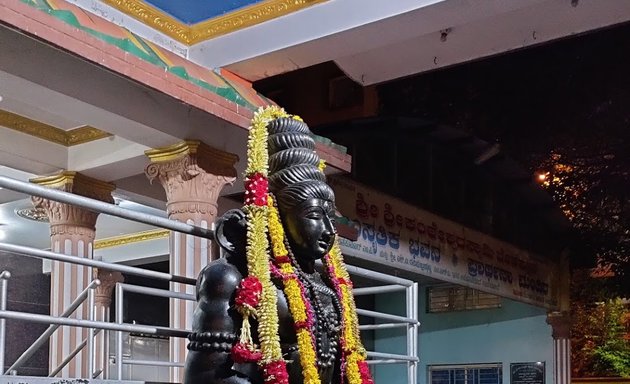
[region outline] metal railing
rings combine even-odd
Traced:
[[[32,357],[35,352],[46,343],[52,334],[58,329],[60,325],[54,324],[49,326],[43,334],[39,336],[27,350],[22,353],[10,367],[6,370],[5,374],[17,369]],[[89,283],[89,284],[74,300],[60,316],[63,318],[68,318],[85,300],[88,296],[88,292],[92,292],[96,287],[100,285],[100,281],[96,279]],[[88,319],[93,320],[93,316]],[[88,307],[92,309],[92,306]],[[2,308],[3,310],[7,308]]]
[[[8,280],[11,276],[10,272],[5,270],[0,273],[0,311],[5,311],[7,303]],[[5,354],[5,346],[6,324],[6,320],[0,316],[0,372],[4,366]]]
[[[406,344],[406,354],[395,354],[372,351],[367,351],[368,364],[372,365],[381,364],[406,364],[407,370],[408,383],[417,384],[417,368],[419,360],[417,353],[417,342],[419,321],[418,316],[418,283],[405,279],[374,271],[364,269],[354,266],[348,265],[347,268],[350,274],[370,279],[387,285],[352,289],[355,296],[387,293],[404,292],[405,296],[406,316],[402,316],[357,308],[357,314],[368,317],[389,321],[384,323],[359,325],[359,330],[377,330],[399,328],[405,328]]]
[[[102,213],[174,231],[209,239],[214,239],[214,228],[204,228],[145,213],[125,209],[112,204],[63,191],[48,188],[4,176],[0,176],[0,187],[27,194],[84,208],[96,212]]]
[[[124,316],[124,308],[123,304],[125,291],[161,297],[174,298],[191,301],[196,301],[195,296],[188,294],[159,289],[121,283],[117,283],[115,289],[116,323],[122,324]],[[123,375],[123,364],[148,365],[162,366],[183,367],[183,364],[172,362],[151,361],[141,360],[123,360],[123,331],[118,331],[116,337],[116,352],[115,356],[116,365],[117,379],[121,380]],[[189,330],[179,330],[172,328],[161,328],[165,331],[171,331],[173,336],[185,338],[191,331]]]
[[[192,295],[120,283],[116,285],[116,318],[114,322],[94,321],[94,302],[93,289],[86,288],[89,310],[87,320],[10,311],[6,310],[6,284],[10,274],[4,271],[0,276],[0,368],[4,359],[4,319],[10,319],[49,324],[50,326],[36,343],[42,345],[52,332],[61,325],[88,328],[88,337],[76,349],[77,354],[82,348],[88,347],[88,372],[94,376],[94,337],[97,331],[117,331],[116,350],[116,364],[117,378],[122,379],[122,364],[165,366],[179,366],[183,364],[168,362],[131,359],[122,360],[122,332],[127,332],[174,337],[185,337],[189,331],[162,327],[123,323],[123,296],[125,291],[186,300],[196,300]],[[406,328],[406,354],[396,354],[368,351],[369,364],[407,364],[408,383],[415,384],[418,360],[417,351],[418,311],[418,284],[413,281],[349,265],[348,272],[352,275],[359,276],[384,285],[354,289],[355,296],[400,292],[405,293],[406,314],[403,316],[363,309],[357,309],[358,314],[387,322],[360,325],[361,330],[375,330],[393,328]],[[73,205],[97,212],[103,213],[183,233],[210,239],[214,237],[214,229],[208,229],[122,208],[115,205],[60,191],[0,176],[0,187]],[[196,285],[196,279],[188,277],[147,270],[140,268],[66,255],[13,244],[0,243],[0,250],[24,256],[58,261],[121,272],[161,280],[192,285]],[[8,373],[17,367],[32,355],[35,343],[9,368]],[[70,310],[76,302],[85,300],[83,291],[63,314]],[[71,359],[67,357],[62,366]],[[90,286],[98,283],[93,281]]]

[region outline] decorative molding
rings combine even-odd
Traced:
[[[125,281],[122,272],[100,269],[94,269],[95,278],[99,279],[101,284],[95,288],[95,305],[109,309],[112,301],[112,292],[117,283],[121,283]],[[107,321],[106,319],[102,318],[96,320]]]
[[[170,231],[162,229],[158,229],[154,230],[151,230],[133,233],[130,234],[112,237],[96,240],[94,243],[94,249],[102,249],[115,247],[140,242],[148,241],[165,238],[168,238]]]
[[[98,213],[79,207],[51,200],[34,195],[31,199],[36,209],[44,209],[47,214],[53,235],[62,234],[84,234],[75,231],[84,231],[75,228],[80,227],[86,228],[92,231],[92,237],[98,215]],[[30,180],[31,182],[42,186],[67,192],[95,199],[106,202],[113,203],[114,199],[111,195],[112,191],[116,188],[114,184],[109,183],[89,177],[73,171],[64,171],[55,175],[35,178]]]
[[[154,163],[166,162],[175,160],[185,156],[195,155],[199,158],[206,158],[210,159],[214,162],[218,162],[222,164],[228,164],[232,167],[239,159],[237,155],[219,150],[211,147],[202,142],[195,140],[186,140],[181,142],[168,146],[145,151],[145,155]]]
[[[211,147],[199,141],[188,140],[166,147],[151,150],[144,152],[152,162],[145,168],[145,173],[151,183],[157,178],[167,193],[167,213],[171,219],[186,221],[191,218],[205,219],[209,222],[215,219],[217,211],[217,200],[221,190],[226,184],[230,184],[235,180],[237,175],[234,165],[238,160],[238,156]]]
[[[39,177],[31,179],[30,182],[46,187],[58,189],[87,197],[95,198],[102,201],[114,203],[111,193],[117,188],[114,184],[93,178],[74,171],[63,171],[55,175]]]
[[[112,136],[111,134],[90,126],[84,126],[66,131],[62,129],[4,110],[0,109],[0,125],[13,130],[36,137],[41,139],[68,147]]]
[[[103,0],[103,2],[138,20],[180,42],[190,44],[190,27],[186,25],[169,15],[140,0]]]
[[[113,135],[106,132],[100,130],[96,128],[87,125],[85,126],[79,127],[65,132],[66,140],[66,146],[72,146],[81,144],[97,140],[104,138],[110,137]]]
[[[102,0],[107,4],[129,15],[155,29],[180,42],[190,45],[212,38],[226,34],[286,15],[328,0],[266,0],[190,26],[140,0]]]

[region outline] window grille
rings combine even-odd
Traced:
[[[452,285],[443,286],[429,287],[427,291],[428,300],[427,312],[432,313],[494,308],[501,308],[501,298],[495,295],[483,292],[470,288]]]
[[[429,366],[429,384],[502,384],[502,364],[497,363],[495,364],[456,365],[445,366],[437,365],[433,366]]]

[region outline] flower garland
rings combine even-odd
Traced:
[[[342,369],[345,373],[349,384],[374,384],[366,360],[367,355],[360,338],[358,324],[358,317],[356,311],[356,307],[352,291],[352,284],[343,260],[337,236],[332,248],[328,255],[324,256],[324,264],[331,280],[342,304],[342,333],[341,344],[343,353],[342,354]]]
[[[315,336],[312,331],[314,323],[313,310],[307,297],[305,288],[299,279],[288,255],[288,251],[284,244],[285,236],[277,208],[273,205],[273,200],[270,195],[268,199],[269,219],[269,230],[274,258],[279,268],[275,268],[274,272],[282,279],[284,287],[283,291],[286,297],[293,320],[297,338],[300,360],[305,384],[320,384],[321,382],[316,364],[317,358],[315,343]]]
[[[247,223],[247,243],[246,248],[248,275],[257,279],[260,283],[261,288],[260,297],[255,313],[258,319],[258,335],[260,346],[260,358],[258,362],[263,371],[263,376],[266,383],[281,384],[288,384],[288,375],[285,362],[282,358],[282,354],[278,332],[279,326],[277,307],[276,289],[271,280],[268,259],[268,209],[267,205],[268,191],[268,156],[267,143],[268,137],[267,124],[274,119],[288,116],[283,109],[273,106],[265,109],[259,109],[254,116],[249,134],[248,145],[248,162],[245,174],[245,210]],[[252,311],[244,311],[241,332],[241,339],[239,343],[249,351],[255,351],[255,347],[251,338],[250,334],[248,317],[253,315]],[[259,357],[252,354],[239,354],[237,350],[233,350],[232,357]]]
[[[288,384],[288,374],[285,362],[282,358],[279,336],[276,289],[271,280],[271,272],[282,279],[284,291],[294,323],[305,384],[321,384],[316,363],[315,335],[311,331],[314,323],[313,309],[307,297],[305,288],[297,276],[284,243],[285,235],[277,209],[268,190],[268,137],[267,124],[276,118],[289,117],[300,120],[298,116],[290,116],[280,107],[272,106],[257,111],[254,116],[248,142],[248,162],[245,181],[245,210],[247,222],[247,257],[248,277],[242,281],[237,292],[236,305],[243,318],[240,339],[231,352],[235,362],[257,361],[262,368],[264,381],[269,384]],[[366,354],[359,337],[358,322],[351,283],[336,239],[332,251],[323,259],[328,276],[342,305],[342,333],[341,337],[342,355],[342,371],[350,384],[374,384],[365,360]],[[252,340],[249,319],[252,315],[258,317],[259,353]],[[272,264],[268,255],[269,239],[276,265]],[[319,169],[323,170],[325,163],[320,161]]]

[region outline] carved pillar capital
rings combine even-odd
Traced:
[[[145,168],[145,174],[151,182],[157,178],[167,193],[167,211],[170,218],[183,221],[189,218],[198,216],[213,218],[217,215],[217,200],[221,190],[226,184],[230,184],[236,179],[236,171],[233,165],[239,160],[236,155],[225,152],[212,148],[201,142],[189,140],[181,142],[172,146],[150,150],[145,152],[152,162]]]
[[[558,339],[570,339],[570,329],[571,325],[570,316],[568,312],[551,312],[548,313],[546,322],[552,327],[552,337],[557,340]]]
[[[111,304],[111,294],[116,284],[125,280],[121,272],[102,269],[97,269],[94,273],[95,277],[99,279],[101,284],[96,288],[95,293],[95,305],[104,307],[109,308]]]
[[[51,227],[52,234],[83,234],[84,230],[94,231],[98,213],[93,212],[85,209],[67,204],[54,201],[41,197],[33,196],[32,201],[36,208],[41,208],[46,211]],[[33,183],[43,186],[107,202],[113,203],[112,192],[116,187],[112,184],[88,177],[76,172],[65,171],[56,175],[36,178],[29,180]]]

